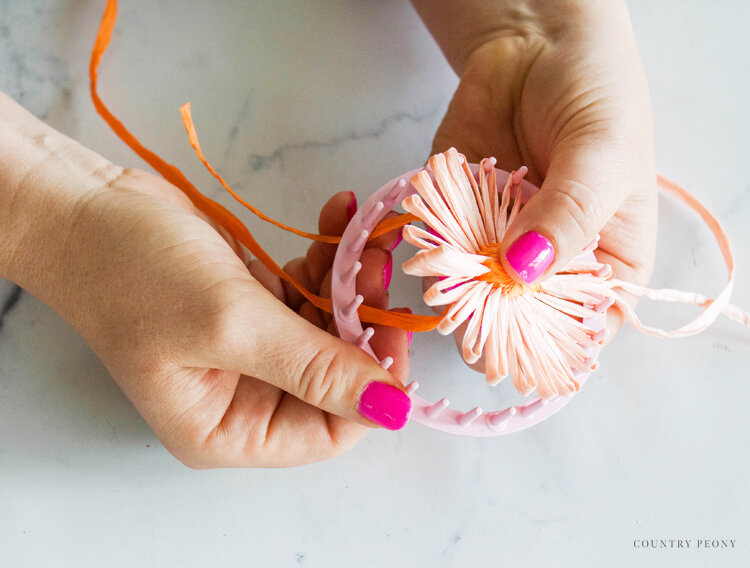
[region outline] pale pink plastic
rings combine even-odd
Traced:
[[[348,225],[342,237],[333,264],[331,288],[333,315],[341,338],[359,346],[387,369],[394,361],[388,356],[381,360],[376,356],[369,344],[373,331],[372,327],[363,328],[357,310],[363,299],[356,294],[356,275],[361,267],[359,260],[370,233],[387,212],[400,204],[404,198],[416,192],[409,180],[423,167],[398,176],[381,187],[361,206]],[[513,406],[485,413],[479,406],[468,410],[456,410],[449,408],[449,401],[446,397],[436,401],[428,401],[415,394],[418,384],[415,380],[406,385],[413,402],[412,419],[435,430],[466,436],[484,437],[513,433],[533,426],[552,416],[566,405],[573,396],[559,396],[545,400],[538,397],[521,406]],[[612,303],[595,307],[601,315],[583,320],[595,333],[605,328],[606,310]],[[524,202],[539,189],[524,179],[521,186],[521,198]],[[499,192],[509,173],[496,168]],[[586,350],[593,361],[597,360],[601,347],[597,345]],[[578,257],[582,260],[595,261],[594,253],[587,249]],[[574,372],[575,377],[582,387],[589,373]],[[479,168],[478,164],[470,164],[471,169],[476,177]]]

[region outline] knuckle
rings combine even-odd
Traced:
[[[569,219],[582,236],[587,238],[592,236],[598,230],[604,214],[604,208],[601,199],[595,190],[580,182],[571,182],[558,192],[558,197],[563,203]]]
[[[205,425],[195,424],[182,424],[179,433],[174,433],[170,442],[165,444],[166,449],[182,463],[190,469],[203,470],[241,465],[246,465],[248,458],[243,459],[242,437],[230,436],[228,432],[218,427],[207,430]],[[249,465],[253,465],[251,459]]]
[[[117,182],[128,175],[131,170],[121,168],[123,167],[107,162],[95,166],[91,173],[92,177],[99,180],[102,185],[106,187],[111,187],[117,184]]]
[[[193,470],[203,470],[216,468],[221,466],[218,456],[206,443],[206,439],[205,434],[197,429],[186,429],[181,432],[180,435],[170,442],[163,441],[166,449],[177,459],[184,465]]]
[[[307,402],[317,407],[325,406],[328,401],[333,400],[336,395],[340,394],[342,385],[346,384],[347,366],[341,356],[336,350],[329,348],[321,348],[312,356],[302,370],[298,378],[298,395]]]
[[[196,309],[198,313],[194,312],[198,317],[197,321],[202,321],[201,333],[208,342],[209,347],[224,352],[234,348],[241,349],[247,347],[250,328],[254,323],[247,314],[238,310],[236,305],[240,305],[243,296],[266,292],[260,283],[243,278],[235,278],[229,277],[211,285],[210,289],[204,291],[207,301],[200,301]]]
[[[231,315],[220,309],[213,309],[208,311],[199,321],[203,322],[199,332],[203,337],[202,342],[208,352],[219,354],[234,353],[233,345],[239,342],[237,338],[238,332],[235,320]]]
[[[173,452],[171,453],[184,465],[190,469],[197,471],[212,469],[218,467],[218,465],[213,465],[204,458],[190,453],[182,452]]]
[[[352,437],[331,438],[331,444],[327,452],[321,459],[332,459],[345,454],[352,450],[358,443],[362,439],[359,437],[356,438]]]

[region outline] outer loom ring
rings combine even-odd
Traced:
[[[386,213],[416,191],[409,181],[413,175],[422,170],[427,171],[434,180],[429,168],[418,168],[392,179],[375,192],[356,212],[343,234],[336,253],[332,271],[331,296],[334,318],[341,338],[359,346],[387,369],[393,361],[389,356],[380,361],[368,343],[373,333],[372,328],[363,329],[357,310],[362,301],[361,296],[356,295],[356,279],[361,255],[370,234]],[[568,403],[573,396],[558,396],[545,400],[538,397],[521,406],[512,406],[485,414],[479,406],[467,411],[450,410],[448,398],[443,398],[436,402],[431,402],[414,394],[419,384],[413,380],[406,387],[411,396],[413,405],[411,419],[435,430],[464,436],[485,437],[514,433],[533,426],[554,415]],[[605,328],[606,308],[603,308],[601,315],[583,320],[595,333]],[[521,198],[523,203],[539,189],[524,179],[521,184]],[[497,188],[500,192],[509,173],[496,167]],[[591,359],[597,361],[601,347],[597,345],[584,349]],[[574,377],[582,387],[589,374],[573,370]],[[588,261],[595,260],[593,252],[588,250],[581,253],[577,259]],[[480,165],[470,163],[471,172],[476,176]]]

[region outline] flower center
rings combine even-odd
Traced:
[[[500,243],[491,243],[476,253],[487,257],[483,264],[488,267],[490,271],[475,278],[475,280],[483,281],[491,283],[500,288],[502,293],[511,298],[516,297],[528,292],[538,292],[541,288],[540,284],[527,285],[519,283],[512,279],[503,267],[499,259]]]

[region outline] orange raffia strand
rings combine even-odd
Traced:
[[[321,297],[309,291],[273,261],[239,219],[223,206],[200,193],[181,171],[144,146],[140,142],[104,104],[97,92],[98,70],[102,57],[109,45],[117,16],[117,0],[108,0],[91,54],[89,70],[91,97],[96,110],[119,138],[168,181],[183,191],[197,208],[225,229],[234,238],[243,244],[274,274],[293,286],[318,309],[332,313],[331,299]],[[363,305],[358,309],[361,319],[369,323],[400,328],[407,331],[421,332],[436,329],[441,316],[426,316],[397,313]],[[339,237],[316,235],[297,230],[272,220],[253,207],[239,200],[260,218],[302,236],[325,242],[337,243]],[[417,218],[407,214],[392,218],[380,224],[370,237],[376,237],[408,223]],[[198,151],[197,137],[193,126],[192,131],[195,141],[194,148]],[[224,186],[236,199],[240,198],[221,180]],[[211,172],[220,179],[208,162],[202,159]]]
[[[371,240],[389,232],[402,227],[414,221],[420,221],[420,219],[411,213],[406,213],[387,219],[383,220],[376,225],[368,240]]]
[[[206,168],[230,195],[237,201],[261,219],[287,231],[306,238],[322,242],[336,244],[340,242],[340,236],[312,234],[292,227],[279,222],[267,216],[235,192],[208,161],[200,146],[194,123],[192,119],[190,102],[180,107],[183,124],[188,136],[190,144],[195,151],[198,158]],[[381,222],[369,237],[370,240],[419,219],[414,215],[407,213]]]

